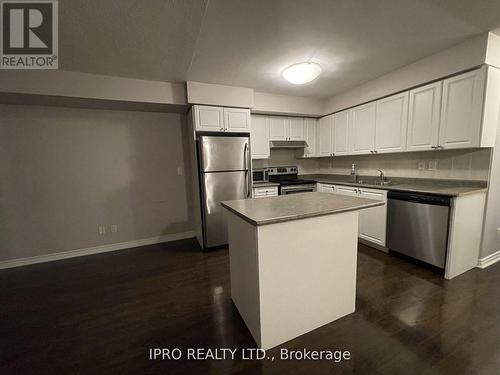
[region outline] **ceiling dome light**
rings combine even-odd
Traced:
[[[319,76],[322,70],[319,64],[310,62],[304,62],[288,66],[282,73],[282,77],[291,83],[296,84],[304,84],[312,81]]]

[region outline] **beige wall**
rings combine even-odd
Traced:
[[[13,259],[153,237],[192,230],[185,175],[178,175],[178,168],[187,171],[183,132],[185,128],[185,115],[175,114],[75,109],[55,107],[0,105],[0,220],[0,260]],[[118,224],[118,233],[109,233],[103,236],[98,235],[98,224]]]
[[[312,98],[283,95],[259,92],[254,92],[254,99],[255,103],[252,109],[252,113],[275,114],[298,116],[308,116],[315,117],[323,115],[325,104],[324,100]]]
[[[464,42],[440,52],[429,56],[375,79],[345,91],[326,100],[324,106],[324,114],[332,113],[350,107],[417,86],[433,80],[440,79],[448,75],[455,74],[461,71],[476,67],[485,63],[488,44],[489,34],[485,33],[472,38]],[[493,56],[493,51],[489,54]]]

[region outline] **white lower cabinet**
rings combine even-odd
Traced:
[[[359,215],[359,237],[365,240],[376,244],[385,248],[386,244],[386,234],[387,212],[387,191],[383,190],[368,189],[360,188],[358,197],[382,201],[385,203],[384,205],[366,209],[360,210]]]
[[[253,190],[253,197],[256,198],[263,198],[267,197],[278,196],[278,187],[276,186],[270,186],[266,187],[254,187]]]
[[[374,244],[385,249],[386,243],[387,202],[387,191],[383,190],[360,188],[355,187],[329,184],[322,183],[318,183],[317,191],[352,196],[356,196],[364,198],[383,201],[385,205],[364,209],[359,211],[359,238]]]
[[[335,193],[335,190],[336,186],[331,184],[318,183],[317,186],[317,190],[318,192]]]

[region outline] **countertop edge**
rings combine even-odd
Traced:
[[[266,187],[277,187],[281,184],[274,182],[254,182],[252,185],[253,188]]]
[[[360,184],[343,181],[336,181],[328,180],[328,178],[321,178],[311,177],[310,175],[306,175],[308,179],[314,180],[318,183],[323,183],[327,184],[347,186],[354,187],[370,189],[391,191],[411,192],[427,194],[432,194],[445,196],[452,197],[458,197],[472,194],[483,193],[488,191],[488,187],[476,187],[478,188],[471,187],[470,191],[456,193],[433,191],[428,190],[424,189],[412,189],[398,188],[398,185],[383,186],[367,184]]]
[[[385,205],[383,201],[365,204],[364,204],[353,207],[342,208],[331,211],[323,211],[312,213],[301,214],[299,215],[287,216],[269,219],[264,220],[256,221],[242,214],[236,210],[222,202],[221,201],[221,205],[229,211],[242,218],[242,219],[255,226],[260,226],[284,222],[292,221],[309,218],[330,215],[369,208]]]

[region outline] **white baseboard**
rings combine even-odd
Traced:
[[[477,267],[482,269],[486,268],[499,261],[500,261],[500,251],[498,251],[496,252],[478,260],[478,264]]]
[[[37,256],[0,261],[0,269],[3,269],[28,265],[33,264],[53,261],[70,258],[119,250],[148,245],[196,237],[193,231],[188,231],[179,233],[171,234],[155,237],[118,243],[104,245],[87,248],[77,249],[68,251]]]

